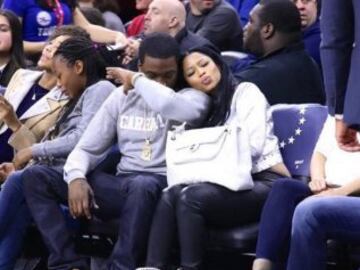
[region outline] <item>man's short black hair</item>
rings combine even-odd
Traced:
[[[168,34],[164,33],[153,33],[148,35],[147,35],[141,43],[139,49],[139,59],[140,63],[144,62],[145,55],[155,58],[166,59],[166,58],[175,57],[179,61],[180,55],[180,50],[179,45],[175,39]]]
[[[286,34],[301,34],[301,21],[300,14],[295,4],[288,0],[261,0],[259,3],[262,7],[259,13],[259,17],[262,25],[270,23],[274,26],[276,32],[277,31]]]

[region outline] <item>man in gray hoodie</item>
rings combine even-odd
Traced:
[[[198,126],[206,116],[210,98],[202,92],[192,89],[184,89],[178,92],[173,91],[178,75],[179,45],[170,35],[157,33],[149,36],[141,43],[139,54],[139,70],[143,73],[133,73],[131,79],[132,88],[126,95],[121,87],[114,91],[101,107],[89,125],[78,144],[69,156],[64,168],[65,181],[45,184],[40,190],[27,185],[26,196],[33,209],[41,207],[42,215],[48,212],[48,218],[41,221],[42,234],[46,242],[54,245],[52,256],[58,257],[58,262],[52,269],[74,268],[81,258],[75,253],[71,239],[63,219],[50,221],[57,226],[46,226],[54,212],[60,211],[56,202],[58,197],[66,197],[68,192],[68,201],[71,214],[75,218],[85,217],[89,219],[94,215],[104,220],[120,218],[118,240],[109,259],[107,269],[133,270],[138,265],[146,250],[148,234],[154,210],[162,189],[166,187],[166,177],[165,148],[167,132],[171,125],[185,122],[191,126]],[[117,175],[111,175],[94,169],[113,145],[116,140],[121,157],[117,167]]]

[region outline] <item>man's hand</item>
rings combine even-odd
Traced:
[[[360,144],[358,139],[357,138],[357,131],[353,129],[349,128],[343,120],[336,119],[336,132],[335,136],[337,141],[340,148],[346,151],[353,152],[360,151]]]
[[[309,182],[309,187],[311,191],[315,194],[316,194],[323,191],[327,189],[326,182],[324,178],[318,178],[314,179],[310,179],[312,180]]]
[[[6,100],[4,96],[0,95],[0,120],[4,121],[7,126],[12,130],[14,131],[18,129],[21,125],[21,124],[17,117],[12,105]]]
[[[17,152],[13,160],[13,163],[16,169],[20,169],[24,167],[32,158],[32,152],[31,147],[27,147],[27,148],[22,149]]]
[[[129,90],[133,88],[132,81],[133,76],[136,74],[135,72],[125,69],[117,67],[110,67],[106,68],[107,75],[106,76],[107,79],[114,80],[123,84],[123,90],[125,94],[127,94]]]
[[[74,180],[69,184],[68,195],[68,202],[70,210],[70,213],[74,219],[77,218],[84,217],[84,215],[87,219],[91,219],[91,208],[93,207],[97,209],[98,207],[94,199],[94,194],[91,188],[85,178],[79,178]]]
[[[4,182],[6,179],[11,173],[15,171],[15,167],[13,163],[2,163],[0,166],[0,182]]]

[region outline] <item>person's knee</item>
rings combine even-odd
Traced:
[[[5,191],[5,189],[8,193],[11,189],[11,191],[15,191],[22,192],[23,188],[23,172],[21,171],[17,171],[19,172],[15,172],[10,175],[9,175],[4,184],[2,187],[2,191]]]
[[[173,205],[175,204],[178,197],[181,191],[181,188],[180,188],[176,186],[166,189],[164,189],[161,194],[160,202],[167,205]]]
[[[43,172],[41,166],[34,165],[29,167],[24,170],[22,174],[23,182],[23,187],[25,192],[31,192],[40,187],[43,187],[45,184],[46,177],[44,177]]]
[[[210,184],[202,183],[198,183],[200,184],[193,184],[188,186],[182,190],[178,199],[178,204],[196,209],[205,208],[208,204],[213,202],[214,197],[214,193],[213,191],[215,187]]]
[[[279,194],[290,195],[296,194],[299,193],[307,193],[309,190],[308,186],[302,182],[297,180],[289,179],[282,179],[275,181],[272,188],[272,192],[275,192]]]
[[[148,175],[138,175],[129,181],[128,189],[129,188],[129,193],[140,193],[145,195],[148,194],[159,196],[160,196],[163,186],[161,183],[161,179],[158,178],[154,176]]]
[[[309,198],[307,199],[306,199],[297,206],[294,213],[293,220],[293,229],[299,228],[300,229],[304,229],[307,227],[312,227],[310,228],[315,229],[317,228],[322,215],[323,214],[324,214],[323,200],[320,198]]]

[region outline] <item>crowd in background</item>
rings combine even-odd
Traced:
[[[360,145],[358,135],[360,120],[358,81],[360,77],[358,45],[360,3],[356,0],[237,0],[139,0],[135,1],[89,0],[2,0],[0,13],[0,215],[0,269],[12,269],[20,256],[28,226],[36,226],[49,252],[48,269],[89,269],[88,260],[76,252],[72,233],[64,216],[64,204],[74,220],[90,220],[95,216],[104,221],[118,219],[118,237],[110,256],[103,265],[104,269],[132,270],[145,265],[154,269],[172,269],[171,251],[178,246],[180,270],[203,269],[208,228],[230,228],[254,222],[261,222],[253,270],[288,269],[326,270],[326,242],[328,238],[359,244],[360,202],[356,195],[360,190]],[[175,125],[190,130],[206,129],[211,132],[218,127],[239,127],[241,133],[228,150],[246,157],[247,162],[233,166],[242,168],[241,181],[249,180],[250,185],[245,188],[232,188],[224,178],[215,183],[198,180],[196,168],[193,179],[173,184],[168,177],[166,160],[169,143],[168,133]],[[279,104],[314,104],[327,105],[329,114],[312,156],[309,184],[295,180],[284,163],[280,150],[280,142],[274,133],[271,106]],[[225,61],[224,52],[231,52],[238,57],[231,63]],[[103,170],[99,165],[110,161],[113,173]]]

